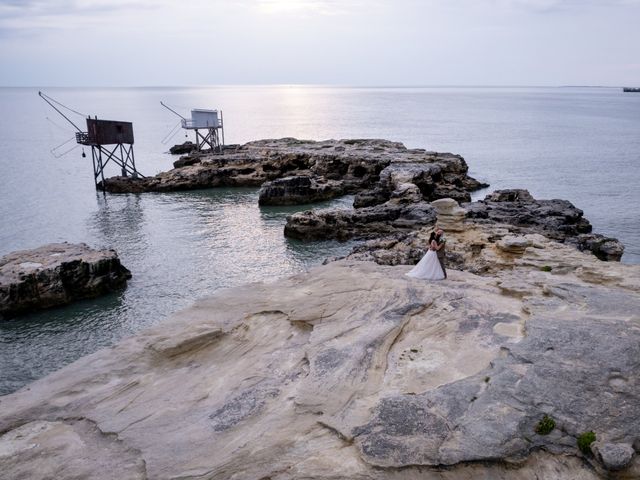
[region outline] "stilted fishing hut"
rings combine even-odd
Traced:
[[[145,176],[136,170],[133,146],[134,142],[133,127],[131,122],[107,120],[86,117],[86,131],[82,131],[79,127],[58,109],[54,103],[64,108],[68,108],[45,94],[38,92],[40,97],[44,100],[76,129],[75,138],[77,143],[91,148],[95,186],[99,188],[98,178],[100,177],[104,186],[104,169],[111,161],[121,168],[121,175],[125,177],[130,176],[134,178]]]
[[[160,102],[162,106],[181,118],[182,129],[195,131],[195,144],[198,151],[209,149],[215,153],[221,153],[224,145],[224,131],[222,111],[202,109],[191,109],[191,119],[186,118],[164,103]]]

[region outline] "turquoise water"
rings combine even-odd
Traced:
[[[242,143],[253,139],[289,136],[313,139],[364,137],[385,138],[404,142],[408,146],[460,153],[468,160],[472,175],[491,184],[491,188],[527,187],[537,198],[565,198],[582,208],[598,232],[616,236],[626,244],[625,262],[640,263],[640,193],[640,96],[606,88],[374,88],[277,86],[271,87],[144,88],[130,89],[42,89],[48,94],[82,113],[134,122],[136,162],[146,176],[169,169],[174,158],[167,154],[168,147],[185,139],[181,131],[163,145],[163,141],[179,120],[158,104],[162,100],[186,114],[190,107],[223,109],[227,143]],[[56,241],[85,242],[93,246],[115,248],[134,276],[125,290],[106,297],[40,313],[0,324],[0,393],[7,393],[98,348],[160,321],[169,314],[218,289],[254,281],[271,280],[303,270],[331,255],[345,254],[351,246],[332,242],[305,244],[284,239],[282,231],[286,215],[296,209],[258,208],[256,189],[224,189],[172,194],[102,195],[94,190],[90,158],[82,158],[73,141],[55,151],[74,150],[56,159],[49,151],[72,137],[74,131],[38,97],[35,89],[0,88],[0,232],[0,254]],[[349,207],[348,197],[329,204]],[[83,126],[83,118],[72,113],[70,118]]]

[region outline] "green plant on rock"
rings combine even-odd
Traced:
[[[590,447],[591,443],[593,443],[596,439],[596,434],[592,431],[588,431],[579,435],[577,439],[577,443],[578,447],[584,454],[588,454],[591,452]]]
[[[537,424],[535,428],[535,432],[540,435],[546,435],[550,433],[555,427],[555,420],[551,417],[545,414],[541,420]]]
[[[547,265],[545,266],[540,267],[540,270],[546,272],[548,272],[552,271],[552,267]]]

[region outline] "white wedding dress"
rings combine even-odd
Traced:
[[[430,249],[413,269],[405,275],[415,278],[427,280],[443,280],[445,277],[442,268],[438,259],[436,251]]]

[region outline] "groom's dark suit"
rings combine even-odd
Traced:
[[[435,240],[439,248],[436,252],[439,262],[444,274],[444,277],[447,278],[447,274],[445,266],[445,254],[446,244],[444,240],[441,236],[435,236]]]

